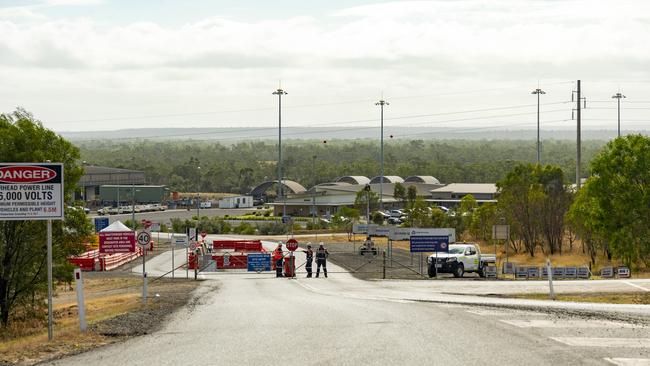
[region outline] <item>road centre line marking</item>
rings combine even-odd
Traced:
[[[634,287],[642,290],[648,292],[650,292],[650,289],[648,289],[639,285],[626,281],[621,281],[624,283]]]
[[[604,360],[618,366],[650,366],[650,359],[632,358],[604,358]]]
[[[508,320],[500,319],[501,322],[521,328],[640,328],[641,326],[629,323],[597,320],[567,320],[559,319],[555,321],[551,320],[543,319],[519,320]]]
[[[579,337],[549,337],[553,340],[570,346],[581,347],[606,347],[629,348],[650,348],[650,338],[601,338]]]
[[[484,310],[478,309],[476,310],[466,310],[466,312],[481,316],[505,316],[509,317],[514,316],[548,316],[548,314],[536,312],[528,311],[518,311],[520,310],[505,312],[507,311],[493,310]]]

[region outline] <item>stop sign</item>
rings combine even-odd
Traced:
[[[290,251],[295,251],[298,247],[298,241],[292,238],[286,241],[286,248]]]

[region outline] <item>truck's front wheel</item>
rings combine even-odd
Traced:
[[[454,270],[454,272],[453,274],[455,278],[458,278],[463,277],[464,273],[464,265],[461,263],[459,263]]]
[[[485,270],[484,272],[485,265],[480,265],[478,273],[480,278],[485,278]]]
[[[430,279],[436,275],[434,266],[436,265],[434,263],[430,263],[428,266],[428,275]]]

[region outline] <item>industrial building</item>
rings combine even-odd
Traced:
[[[83,200],[93,205],[98,205],[102,200],[100,197],[100,187],[103,185],[141,185],[145,184],[145,174],[143,171],[88,165],[84,165],[84,173],[76,185],[80,188],[75,195],[75,200]]]
[[[249,208],[253,207],[254,203],[252,196],[234,196],[230,197],[225,197],[219,200],[218,205],[219,209],[245,208]]]
[[[470,194],[481,204],[487,202],[496,202],[497,189],[495,184],[487,183],[461,183],[443,184],[433,176],[421,176],[410,176],[405,179],[397,176],[384,176],[383,184],[380,183],[381,177],[346,176],[338,178],[333,182],[319,184],[307,190],[294,181],[284,181],[285,198],[271,203],[274,208],[275,215],[280,215],[285,211],[287,215],[298,216],[312,216],[314,209],[316,216],[326,217],[336,214],[341,207],[353,207],[358,192],[364,189],[366,185],[370,186],[371,191],[379,195],[381,190],[384,209],[402,208],[403,203],[394,198],[394,189],[396,184],[400,183],[406,188],[412,186],[416,188],[418,196],[424,198],[431,206],[440,205],[451,207],[458,205],[464,196]],[[253,189],[252,196],[272,188],[277,189],[276,181],[269,181]]]
[[[170,196],[170,191],[166,186],[152,185],[103,185],[99,187],[99,198],[103,206],[111,206],[128,205],[135,201],[136,204],[149,203],[160,203],[169,200]]]

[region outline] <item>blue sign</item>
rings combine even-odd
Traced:
[[[271,254],[267,253],[252,253],[247,255],[247,270],[256,272],[263,271],[271,271]]]
[[[448,252],[449,248],[449,236],[410,236],[410,252]]]
[[[95,231],[97,233],[98,233],[105,228],[109,226],[109,218],[105,217],[97,217],[94,219]]]

